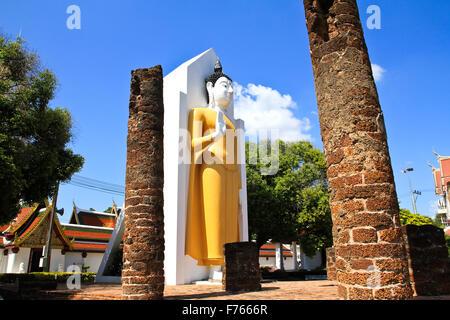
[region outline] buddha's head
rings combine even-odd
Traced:
[[[222,67],[218,58],[214,69],[214,73],[209,76],[205,81],[208,95],[208,103],[209,107],[218,107],[225,112],[233,100],[233,92],[232,81],[230,77],[226,75],[222,72]]]

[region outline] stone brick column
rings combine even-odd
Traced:
[[[415,295],[423,296],[432,295],[446,295],[450,294],[450,259],[445,242],[444,231],[441,229],[432,225],[425,225],[421,226],[411,225],[404,225],[402,228],[407,253],[411,285]]]
[[[127,144],[126,192],[125,199],[123,266],[122,273],[122,299],[162,299],[164,288],[164,240],[163,185],[164,181],[163,170],[163,81],[161,65],[147,69],[139,69],[132,71]]]
[[[224,244],[224,248],[225,262],[224,266],[222,284],[222,288],[226,291],[234,292],[245,291],[256,291],[261,290],[260,278],[261,278],[259,266],[259,249],[255,242],[236,242]]]
[[[412,292],[408,277],[407,260],[398,217],[399,210],[388,147],[383,115],[381,110],[360,20],[356,0],[304,0],[305,13],[308,32],[324,153],[327,164],[327,175],[329,183],[330,201],[333,223],[333,236],[336,259],[336,273],[339,295],[345,299],[408,299],[412,297]]]

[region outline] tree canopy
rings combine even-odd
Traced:
[[[257,148],[255,144],[246,142],[248,215],[250,237],[257,242],[259,246],[270,240],[280,242],[298,241],[307,254],[312,255],[318,250],[328,247],[332,245],[332,227],[331,216],[328,198],[325,161],[321,151],[313,147],[311,143],[305,141],[293,142],[277,141],[279,153],[275,154],[270,146],[270,140],[260,143],[261,148]],[[262,174],[266,168],[275,162],[279,165],[275,174]],[[266,154],[269,161],[265,161],[261,153]],[[255,164],[251,159],[259,159]]]
[[[431,218],[417,214],[412,213],[408,210],[401,207],[399,213],[400,223],[403,225],[411,224],[420,226],[421,225],[426,225],[433,224],[433,220]]]
[[[74,173],[80,170],[84,162],[83,157],[74,153],[71,149],[66,147],[72,137],[71,131],[72,123],[71,116],[68,110],[64,108],[49,108],[49,103],[53,98],[57,83],[55,75],[49,70],[41,67],[38,55],[26,49],[23,39],[18,38],[14,41],[0,34],[0,223],[6,223],[18,213],[21,201],[25,203],[40,202],[54,194],[58,182],[68,181]]]

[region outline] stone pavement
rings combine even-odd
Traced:
[[[167,300],[338,300],[337,287],[334,282],[323,280],[315,281],[275,281],[262,283],[262,290],[250,292],[230,293],[223,290],[221,285],[212,284],[166,285],[164,291],[164,299]],[[84,300],[116,300],[121,299],[121,285],[117,284],[102,284],[82,285],[81,290],[70,290],[66,288],[65,284],[59,284],[57,290],[40,291],[43,299]]]
[[[313,280],[309,281],[283,281],[263,282],[261,291],[233,293],[225,292],[220,285],[179,285],[165,286],[164,295],[164,300],[339,300],[336,283],[328,280]],[[70,290],[65,287],[65,284],[60,284],[57,290],[41,291],[39,298],[43,299],[58,300],[117,300],[121,299],[121,284],[101,284],[83,285],[81,290]],[[433,297],[415,297],[414,300],[450,300],[450,296]]]

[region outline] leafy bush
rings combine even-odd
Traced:
[[[69,272],[35,272],[31,273],[19,274],[14,273],[0,274],[0,283],[14,283],[18,280],[22,282],[25,281],[33,282],[38,281],[49,281],[66,282],[69,277],[75,273]],[[93,283],[95,279],[96,272],[87,272],[83,273],[80,273],[81,277],[81,283]]]

